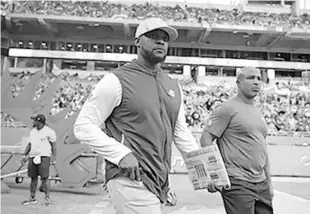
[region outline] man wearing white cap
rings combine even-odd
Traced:
[[[33,121],[33,129],[30,131],[29,142],[26,147],[24,154],[22,158],[22,162],[25,162],[29,157],[28,166],[28,175],[31,179],[30,188],[30,197],[22,202],[23,205],[35,204],[37,201],[35,198],[36,191],[38,180],[38,176],[40,175],[42,182],[40,189],[45,193],[44,206],[51,206],[50,191],[49,171],[51,159],[54,163],[56,159],[56,145],[55,147],[57,137],[55,131],[47,126],[46,125],[46,119],[44,115],[40,114],[36,116],[31,118]]]
[[[148,213],[161,214],[161,203],[166,203],[169,190],[169,172],[171,161],[171,146],[173,141],[182,153],[189,152],[200,148],[198,144],[185,123],[185,115],[182,98],[182,92],[177,82],[164,73],[160,66],[167,56],[168,43],[174,41],[178,36],[177,30],[169,26],[162,20],[158,18],[150,18],[141,23],[136,30],[134,41],[138,51],[138,58],[108,74],[99,82],[82,108],[74,127],[76,137],[96,152],[104,157],[106,161],[106,178],[109,191],[117,213],[137,213],[141,214]],[[102,132],[100,127],[106,124],[106,133]]]

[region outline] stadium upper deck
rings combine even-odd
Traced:
[[[47,85],[54,75],[64,74],[67,83],[66,87],[60,89],[54,101],[52,112],[59,112],[68,105],[71,113],[77,111],[81,103],[75,101],[88,94],[87,88],[79,84],[69,84],[76,75],[82,82],[86,79],[90,81],[89,85],[93,86],[104,72],[96,72],[105,70],[129,60],[134,56],[135,50],[132,40],[136,28],[141,19],[154,15],[161,16],[178,29],[180,36],[171,46],[165,67],[168,71],[177,70],[186,71],[186,69],[198,66],[198,71],[205,71],[205,74],[235,75],[237,68],[246,65],[255,65],[265,71],[270,68],[283,75],[284,70],[296,74],[300,77],[303,70],[310,69],[310,63],[308,31],[309,17],[305,15],[296,16],[285,13],[281,15],[249,12],[243,12],[233,7],[229,9],[206,9],[178,6],[162,6],[147,4],[126,5],[107,3],[78,3],[46,2],[39,6],[30,2],[19,3],[14,8],[2,17],[2,37],[6,34],[7,40],[2,40],[2,46],[10,49],[11,72],[17,70],[25,72],[18,74],[11,74],[18,79],[26,80],[33,75],[26,71],[38,71],[40,67],[48,69],[57,67],[62,70],[53,69],[44,76]],[[214,89],[216,94],[210,96],[206,93],[203,98],[199,97],[202,92],[193,88],[186,92],[188,112],[187,118],[190,126],[201,127],[201,120],[197,121],[193,115],[195,111],[203,106],[205,113],[210,110],[211,103],[204,104],[199,101],[208,100],[216,104],[226,92],[221,90],[222,82],[216,87],[211,87],[205,90]],[[305,109],[300,113],[301,123],[299,131],[309,131],[308,119],[309,115],[309,97],[307,93],[292,97],[298,104],[294,105],[297,110]],[[284,106],[284,101],[273,103],[274,98],[268,98],[268,105],[272,109],[272,115],[276,115]],[[13,95],[18,94],[23,87],[23,83],[13,86]],[[208,76],[199,80],[206,79],[213,83],[222,78],[212,78]],[[288,37],[291,32],[302,35],[297,38]],[[188,77],[180,75],[173,75],[182,80],[188,81]],[[284,91],[291,90],[291,81],[286,86]],[[200,118],[205,118],[204,114],[200,113]],[[232,85],[228,87],[229,91],[233,89]],[[288,23],[286,27],[281,26],[286,22]],[[40,90],[44,91],[44,83]],[[69,92],[62,89],[69,88]],[[303,85],[302,81],[296,84]],[[225,78],[225,83],[230,78]],[[110,61],[116,61],[115,65]],[[292,100],[286,103],[294,103]]]
[[[5,5],[7,12],[2,18],[2,31],[7,34],[9,46],[16,49],[11,49],[10,55],[16,57],[40,57],[58,59],[68,59],[96,61],[128,61],[132,59],[136,50],[133,46],[132,40],[136,28],[141,19],[152,16],[159,16],[167,20],[173,26],[177,28],[180,36],[171,46],[167,62],[177,64],[201,65],[239,67],[247,65],[255,65],[262,68],[310,70],[310,57],[309,53],[310,45],[310,16],[306,14],[296,16],[291,13],[273,14],[250,12],[246,12],[243,6],[231,6],[230,10],[224,10],[209,8],[187,7],[183,5],[169,6],[163,6],[148,4],[115,4],[107,2],[56,2],[46,1],[40,4],[32,2],[19,1],[12,4]],[[221,58],[232,58],[229,61]]]

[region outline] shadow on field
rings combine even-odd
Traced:
[[[102,184],[91,185],[86,186],[88,187],[67,188],[62,187],[62,184],[60,183],[54,184],[53,180],[52,182],[51,180],[51,192],[62,193],[66,193],[80,195],[102,195],[106,194],[106,191],[105,186],[104,188]],[[26,179],[23,183],[19,184],[17,184],[13,181],[12,181],[5,180],[5,182],[11,189],[26,190],[30,191],[29,190],[30,179]],[[38,192],[39,190],[39,186],[41,183],[41,181],[39,181],[38,186]]]

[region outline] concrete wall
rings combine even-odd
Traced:
[[[2,127],[1,130],[1,145],[11,146],[16,145],[21,141],[23,137],[28,137],[30,132],[30,130],[26,128],[10,128]]]

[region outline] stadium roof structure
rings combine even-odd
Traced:
[[[254,51],[284,52],[303,53],[308,54],[310,49],[310,30],[300,29],[287,29],[280,27],[265,27],[245,25],[230,25],[201,23],[179,22],[167,22],[179,31],[179,38],[173,43],[172,47],[197,48]],[[5,24],[2,29],[8,31],[12,37],[22,37],[30,40],[39,39],[52,40],[73,42],[76,41],[82,42],[103,43],[111,42],[111,44],[120,41],[130,44],[132,43],[136,28],[142,20],[132,20],[116,18],[115,19],[99,18],[43,15],[18,14],[10,13],[5,16]]]

